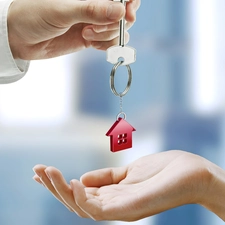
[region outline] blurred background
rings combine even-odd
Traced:
[[[127,121],[133,125],[137,131],[133,133],[133,149],[112,154],[109,149],[109,138],[104,135],[114,122],[120,109],[120,103],[118,97],[114,96],[109,87],[109,74],[113,66],[106,61],[106,53],[90,49],[70,55],[49,60],[33,61],[27,75],[15,84],[0,85],[0,225],[24,225],[28,224],[37,225],[90,225],[94,224],[111,225],[118,225],[127,224],[122,222],[96,222],[86,219],[82,219],[68,211],[49,193],[42,186],[35,183],[32,179],[33,174],[32,167],[39,163],[58,167],[63,173],[68,181],[73,178],[79,178],[82,174],[90,170],[106,167],[124,165],[144,155],[171,149],[180,149],[196,153],[225,168],[225,93],[224,85],[225,33],[225,0],[143,0],[137,15],[137,21],[130,31],[131,39],[129,45],[137,49],[137,61],[131,65],[133,73],[133,80],[131,89],[123,99],[123,108],[127,116]],[[128,224],[141,225],[184,225],[189,224],[219,225],[224,222],[210,212],[200,206],[194,205],[188,205],[171,210],[152,217]],[[124,76],[116,77],[117,87],[123,89],[127,79],[126,71]]]

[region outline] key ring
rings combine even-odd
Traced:
[[[123,118],[125,120],[126,120],[126,116],[125,112],[121,111],[123,112],[118,113],[118,116],[117,114],[116,120],[118,121],[119,118],[122,118],[121,115],[123,115]]]
[[[115,75],[116,71],[119,66],[124,62],[122,61],[118,61],[120,62],[116,63],[112,69],[110,76],[110,87],[112,91],[114,94],[114,95],[122,97],[128,92],[131,86],[132,78],[132,73],[131,69],[129,65],[126,65],[128,73],[128,81],[126,87],[123,92],[118,93],[115,87],[115,81],[114,83]]]

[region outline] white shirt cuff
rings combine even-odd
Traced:
[[[10,49],[8,38],[7,19],[7,17],[8,9],[13,0],[9,0],[3,1],[0,0],[0,82],[1,84],[14,82],[22,78],[26,73],[29,67],[29,61],[18,59],[15,60]]]

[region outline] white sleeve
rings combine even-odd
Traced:
[[[29,61],[17,59],[17,60],[14,59],[12,54],[10,48],[8,40],[7,19],[7,17],[8,9],[13,0],[3,0],[5,1],[0,0],[0,84],[9,83],[14,82],[22,78],[26,73],[28,69],[29,65]]]

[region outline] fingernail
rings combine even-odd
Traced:
[[[117,4],[112,4],[108,7],[107,12],[107,17],[112,20],[113,20],[117,19],[121,17],[121,5],[116,3]]]
[[[84,29],[83,36],[84,38],[88,40],[93,40],[94,38],[94,33],[92,29],[86,29],[85,31]]]

